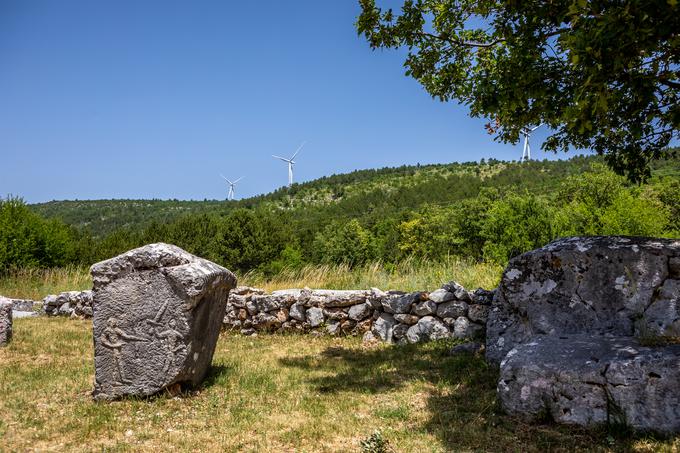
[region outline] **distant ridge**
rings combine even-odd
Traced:
[[[167,223],[187,213],[199,214],[224,215],[236,208],[299,210],[302,216],[306,210],[314,210],[315,214],[334,217],[354,217],[378,210],[414,209],[424,204],[446,204],[476,196],[482,187],[511,188],[545,194],[553,192],[566,177],[583,172],[602,159],[596,156],[577,156],[567,160],[548,160],[520,163],[493,160],[478,162],[420,165],[358,170],[349,173],[326,176],[307,182],[294,184],[290,189],[283,187],[270,193],[235,201],[205,200],[201,201],[181,200],[135,200],[127,199],[54,201],[30,205],[33,210],[47,218],[59,218],[71,225],[88,230],[96,236],[102,236],[122,227],[143,227],[152,222]],[[680,161],[676,160],[655,162],[653,177],[667,176],[680,177]]]

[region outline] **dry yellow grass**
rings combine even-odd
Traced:
[[[267,279],[257,272],[251,272],[238,276],[240,285],[258,286],[269,291],[292,288],[365,289],[376,287],[386,290],[391,289],[406,291],[431,290],[438,288],[444,283],[455,280],[471,290],[480,287],[490,289],[497,285],[502,269],[496,265],[485,263],[475,263],[455,258],[450,258],[440,262],[435,262],[416,260],[405,260],[397,265],[385,265],[381,263],[373,263],[353,268],[346,265],[311,265],[298,269],[284,269],[280,274]],[[47,295],[72,290],[82,290],[91,288],[91,280],[87,267],[69,267],[52,269],[26,269],[16,270],[5,276],[0,278],[0,295],[17,298],[39,300]]]
[[[40,300],[48,294],[55,294],[65,291],[89,289],[92,285],[88,269],[84,267],[71,266],[66,268],[38,269],[31,268],[13,270],[7,275],[0,277],[0,295],[8,297],[24,299]]]
[[[488,289],[494,288],[498,283],[502,270],[500,266],[487,263],[474,263],[469,261],[451,257],[442,261],[405,260],[396,265],[386,265],[382,263],[372,263],[354,268],[344,265],[311,265],[298,269],[285,269],[279,274],[268,279],[255,272],[247,273],[239,278],[239,284],[260,287],[269,291],[281,289],[309,287],[314,288],[343,289],[365,289],[376,287],[385,290],[393,289],[405,291],[432,290],[439,288],[443,284],[452,280],[456,280],[468,289],[475,289],[481,287]]]
[[[436,343],[398,347],[380,346],[366,347],[356,338],[262,335],[253,339],[224,333],[219,340],[211,373],[203,386],[178,397],[164,395],[148,399],[131,399],[109,403],[94,403],[90,397],[93,377],[91,323],[72,319],[17,319],[13,343],[0,351],[0,451],[171,451],[336,452],[359,451],[361,441],[379,429],[396,452],[490,451],[679,451],[680,441],[648,438],[611,437],[604,431],[589,432],[548,425],[529,426],[500,415],[495,396],[496,372],[479,357],[450,357],[446,353],[451,343]]]

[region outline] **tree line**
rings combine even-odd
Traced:
[[[538,190],[539,185],[496,184],[475,176],[449,176],[454,183],[465,185],[452,200],[450,192],[420,203],[419,192],[436,193],[437,178],[421,183],[415,192],[408,184],[390,194],[382,190],[369,191],[339,203],[306,206],[286,209],[266,202],[249,207],[237,206],[225,212],[187,213],[169,221],[154,220],[144,225],[124,226],[102,236],[53,218],[48,219],[36,213],[20,199],[10,197],[0,201],[0,273],[15,267],[48,267],[78,264],[88,265],[150,242],[169,242],[237,271],[257,270],[268,275],[307,264],[328,263],[346,263],[356,265],[377,261],[389,264],[411,257],[438,260],[451,255],[503,264],[513,256],[543,245],[556,238],[575,235],[607,235],[611,234],[680,237],[680,179],[673,166],[661,167],[660,176],[645,185],[632,184],[596,161],[589,161],[586,171],[574,172],[549,183],[550,190]],[[535,184],[543,177],[531,177]]]

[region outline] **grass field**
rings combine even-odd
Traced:
[[[281,289],[310,287],[315,288],[340,289],[365,289],[376,287],[386,290],[392,289],[406,291],[433,290],[445,283],[454,279],[470,290],[479,287],[490,289],[497,285],[502,270],[500,266],[484,263],[475,263],[455,258],[451,258],[440,262],[435,262],[416,260],[405,260],[395,266],[389,266],[379,263],[373,263],[354,268],[344,265],[320,265],[306,266],[300,269],[285,269],[278,275],[267,278],[256,272],[251,272],[238,276],[240,285],[256,286],[269,291]],[[68,267],[42,270],[36,269],[24,269],[16,270],[0,278],[0,295],[16,298],[40,300],[47,295],[72,290],[82,290],[92,288],[88,267]]]
[[[164,395],[148,399],[131,399],[109,403],[94,403],[90,397],[93,378],[91,323],[74,319],[16,319],[14,341],[6,348],[0,349],[0,451],[251,451],[274,452],[361,451],[361,442],[378,430],[394,452],[493,451],[542,452],[551,451],[680,451],[680,440],[620,437],[602,430],[592,432],[546,424],[529,426],[500,414],[495,396],[496,372],[479,357],[446,355],[451,343],[434,343],[399,347],[365,346],[356,338],[263,335],[253,338],[224,334],[220,338],[209,377],[201,387],[178,396]]]

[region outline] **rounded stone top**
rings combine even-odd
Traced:
[[[159,243],[153,243],[129,251],[110,259],[92,265],[90,269],[95,290],[133,272],[152,270],[159,270],[186,288],[193,295],[200,293],[204,287],[221,283],[226,284],[230,289],[236,287],[236,277],[228,270],[212,262],[191,254],[173,244]]]

